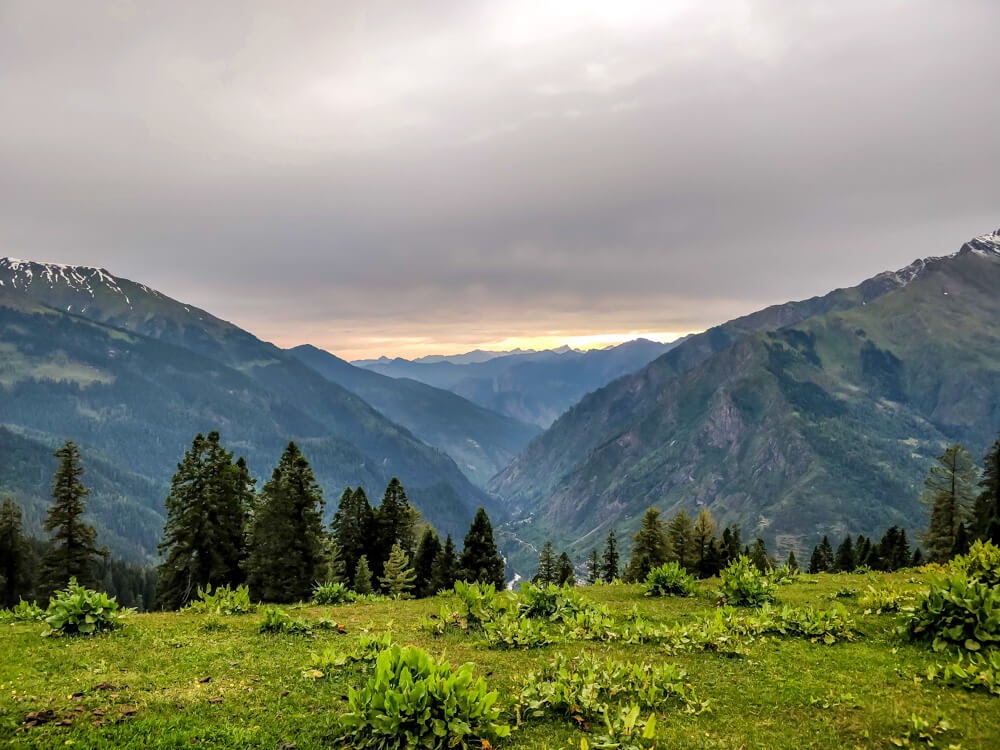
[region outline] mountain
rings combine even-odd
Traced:
[[[504,498],[514,517],[534,519],[511,527],[527,543],[550,537],[573,546],[580,556],[602,543],[609,526],[630,536],[646,506],[656,506],[668,514],[708,507],[721,524],[740,523],[746,535],[763,537],[774,551],[807,551],[823,534],[876,533],[895,523],[913,531],[926,525],[917,501],[928,466],[946,442],[961,441],[980,456],[1000,428],[1000,231],[972,240],[951,256],[916,261],[901,271],[883,273],[851,289],[838,290],[823,297],[773,307],[694,336],[638,372],[589,395],[557,421],[491,483],[490,489]]]
[[[540,428],[497,413],[473,403],[450,391],[437,388],[406,378],[393,378],[355,366],[325,351],[308,344],[288,350],[297,359],[327,379],[358,395],[391,420],[404,426],[420,439],[450,455],[472,481],[482,486],[501,469],[540,432]]]
[[[658,356],[671,349],[674,345],[639,339],[616,346],[600,350],[578,351],[564,347],[558,350],[513,353],[478,362],[459,364],[447,361],[433,362],[413,362],[403,359],[379,360],[364,366],[372,371],[395,378],[408,378],[451,391],[490,410],[545,428],[583,396],[617,378],[636,371]]]
[[[0,424],[8,441],[15,441],[22,459],[16,467],[0,460],[0,493],[11,490],[28,506],[31,519],[46,505],[54,462],[49,454],[67,438],[80,444],[90,478],[97,480],[91,506],[103,540],[117,553],[135,558],[137,545],[145,555],[153,554],[163,521],[163,499],[176,464],[198,431],[220,430],[226,446],[247,458],[255,477],[266,479],[289,439],[299,442],[326,491],[329,516],[344,485],[364,485],[376,502],[391,476],[400,476],[415,505],[440,529],[462,534],[480,503],[493,508],[487,495],[471,484],[451,459],[390,420],[353,393],[318,374],[295,357],[202,310],[171,299],[143,285],[113,276],[105,270],[0,259]],[[115,477],[129,477],[127,484],[110,481]]]

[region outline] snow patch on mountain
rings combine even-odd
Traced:
[[[0,258],[0,285],[25,291],[37,284],[47,284],[51,290],[61,286],[77,292],[88,294],[91,298],[95,298],[97,290],[102,287],[119,296],[132,308],[132,301],[120,284],[118,279],[104,269],[92,267],[30,261],[10,257]],[[138,285],[144,292],[158,296],[163,295],[143,285]]]

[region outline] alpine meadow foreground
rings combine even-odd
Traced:
[[[16,748],[259,748],[380,747],[376,740],[344,739],[341,716],[382,663],[373,654],[390,643],[418,647],[455,668],[467,661],[497,696],[495,724],[512,728],[468,741],[468,747],[553,748],[619,747],[778,748],[960,747],[966,750],[1000,747],[1000,699],[983,685],[968,690],[943,671],[955,656],[899,634],[904,610],[927,590],[932,567],[891,573],[795,575],[774,584],[775,604],[761,609],[719,608],[720,580],[699,581],[692,597],[647,597],[641,585],[602,584],[572,589],[532,588],[517,596],[499,593],[495,601],[470,587],[422,600],[374,600],[334,606],[294,605],[278,609],[260,604],[249,614],[229,615],[201,606],[175,613],[129,614],[122,629],[88,637],[42,637],[43,622],[2,623],[4,657],[0,664],[0,740]],[[611,730],[595,707],[606,705]],[[492,623],[484,610],[506,612]]]

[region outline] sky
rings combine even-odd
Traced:
[[[347,2],[68,2],[0,1],[0,256],[99,266],[210,311],[282,346],[312,343],[351,359],[574,343],[601,345],[640,335],[663,339],[705,328],[767,305],[821,294],[924,257],[952,253],[967,239],[1000,227],[1000,3],[990,0],[654,0]]]

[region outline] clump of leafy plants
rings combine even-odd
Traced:
[[[228,616],[252,613],[257,608],[251,601],[248,587],[243,585],[233,589],[227,585],[220,586],[213,591],[211,584],[207,584],[205,588],[198,587],[197,598],[187,606],[193,612]]]
[[[935,651],[941,651],[951,646],[957,646],[968,651],[978,651],[984,648],[1000,645],[1000,586],[991,586],[976,577],[971,577],[959,567],[944,575],[931,577],[929,589],[911,610],[902,630],[913,640],[930,641]]]
[[[652,597],[677,596],[687,597],[692,596],[697,592],[697,585],[694,578],[676,561],[663,564],[650,570],[644,583],[645,595]]]
[[[591,605],[577,592],[571,586],[565,585],[560,586],[555,584],[535,585],[527,581],[522,585],[518,609],[522,617],[547,619],[552,622],[561,622],[575,615],[588,609]]]
[[[797,582],[801,577],[801,571],[797,568],[793,568],[786,563],[776,567],[770,572],[769,576],[772,582],[776,585],[786,585]]]
[[[457,581],[454,586],[454,593],[458,600],[459,606],[458,610],[459,616],[472,625],[479,626],[483,623],[498,617],[512,606],[513,599],[505,592],[498,592],[492,585],[479,582],[468,583],[463,581]]]
[[[768,576],[762,573],[756,568],[748,557],[741,555],[720,573],[721,583],[721,590],[725,603],[732,606],[747,607],[759,607],[765,604],[774,602],[773,585]]]
[[[363,750],[387,750],[421,748],[431,749],[489,747],[494,740],[510,735],[510,726],[501,722],[497,691],[488,691],[484,680],[473,675],[473,665],[465,664],[454,669],[446,662],[436,660],[421,648],[393,646],[378,653],[373,671],[361,688],[349,690],[347,710],[339,719],[334,735],[335,744]]]
[[[287,635],[312,636],[316,630],[331,630],[341,633],[347,632],[339,623],[326,619],[311,621],[305,618],[293,617],[279,607],[269,606],[264,609],[263,618],[258,631],[262,634],[273,635],[283,634]]]
[[[956,558],[952,561],[951,569],[964,572],[971,579],[975,579],[991,587],[1000,587],[1000,547],[990,542],[976,541],[972,546],[967,554]]]
[[[926,719],[915,714],[911,714],[906,732],[902,736],[889,738],[890,743],[896,747],[905,748],[933,748],[940,747],[938,741],[944,741],[942,735],[948,734],[953,731],[952,724],[942,717],[935,720]],[[948,747],[958,747],[949,742]]]
[[[115,598],[79,585],[76,579],[72,578],[66,588],[55,593],[51,598],[44,618],[48,628],[44,635],[89,635],[116,630],[123,626],[123,619],[129,611],[120,607]]]
[[[311,653],[310,658],[310,669],[307,674],[314,678],[319,678],[330,674],[337,669],[351,665],[372,666],[382,651],[389,649],[396,645],[392,638],[391,633],[387,631],[381,636],[374,636],[363,633],[351,650],[328,648],[319,653]]]
[[[723,608],[716,613],[716,623],[723,632],[733,635],[754,637],[769,634],[806,638],[815,643],[821,642],[830,645],[840,640],[853,640],[856,635],[853,621],[844,608],[839,605],[828,609],[796,608],[791,606],[777,607],[766,605],[755,611],[749,612],[729,607]]]
[[[931,680],[940,677],[951,684],[958,685],[969,690],[981,690],[1000,697],[1000,650],[992,650],[987,652],[961,652],[956,660],[946,665],[941,672],[936,667],[927,675]]]
[[[914,597],[910,593],[886,587],[879,588],[869,585],[866,590],[859,598],[859,604],[865,608],[865,614],[879,614],[897,612],[905,605],[913,601]]]
[[[484,635],[489,646],[495,649],[526,649],[543,647],[554,643],[555,639],[544,624],[534,619],[513,616],[509,615],[486,623],[483,627]]]
[[[358,595],[342,583],[336,582],[328,582],[315,585],[313,592],[313,602],[318,605],[333,605],[353,603],[357,599]]]
[[[0,610],[0,623],[36,622],[44,620],[45,612],[35,601],[29,602],[20,599],[18,604],[11,609]]]

